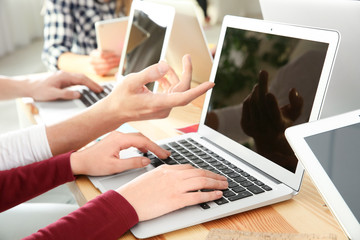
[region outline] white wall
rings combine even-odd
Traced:
[[[0,57],[16,49],[17,47],[26,45],[30,43],[33,39],[37,38],[42,37],[43,31],[43,18],[40,13],[43,5],[42,0],[0,0]]]

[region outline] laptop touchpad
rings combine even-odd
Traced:
[[[100,180],[100,182],[104,187],[106,189],[110,189],[115,190],[121,186],[127,183],[133,179],[148,171],[148,169],[146,168],[142,168],[140,169],[136,169],[124,172],[119,174],[113,175],[107,178]]]

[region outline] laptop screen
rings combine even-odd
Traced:
[[[122,70],[122,75],[124,76],[130,73],[138,72],[153,64],[157,63],[161,58],[162,50],[164,42],[167,29],[172,22],[170,21],[166,21],[166,18],[162,18],[163,20],[156,19],[156,16],[153,14],[151,15],[141,9],[135,9],[132,23],[127,46],[123,53],[127,53],[126,54]]]
[[[215,86],[212,92],[205,120],[205,125],[238,142],[291,172],[295,172],[298,161],[285,138],[284,132],[287,127],[308,121],[310,116],[314,100],[328,48],[327,43],[306,40],[228,27],[226,31],[215,78]],[[259,82],[259,74],[261,70],[262,81]]]
[[[360,153],[359,147],[360,137],[360,123],[351,125],[304,138],[305,140],[335,186],[359,222],[360,220],[360,204],[359,206],[360,189],[358,185],[360,179],[358,171],[360,168],[360,163],[359,159]]]

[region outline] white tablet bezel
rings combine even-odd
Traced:
[[[248,30],[291,37],[328,43],[329,45],[318,87],[310,117],[310,121],[318,119],[320,114],[324,99],[325,94],[318,94],[326,91],[329,81],[339,42],[340,36],[338,32],[333,30],[317,29],[271,22],[257,19],[253,19],[233,16],[225,16],[223,22],[212,70],[210,77],[210,81],[214,82],[216,75],[225,34],[228,27]],[[206,95],[199,128],[200,135],[205,136],[220,146],[224,146],[224,148],[229,149],[240,158],[244,159],[253,166],[265,172],[276,179],[297,191],[299,190],[304,170],[299,161],[295,173],[291,172],[267,159],[255,152],[220,134],[214,130],[208,127],[204,124],[207,113],[207,109],[210,101],[212,90],[209,90]]]
[[[160,21],[166,18],[168,25],[165,35],[161,53],[160,60],[158,61],[164,60],[172,29],[172,27],[175,15],[175,10],[173,7],[159,4],[151,2],[138,0],[133,0],[130,12],[125,40],[121,56],[119,67],[120,70],[118,76],[118,80],[121,80],[123,77],[121,69],[123,69],[125,63],[126,51],[127,48],[132,25],[135,11],[138,10],[145,12],[154,17],[158,17]],[[158,87],[158,84],[156,81],[152,90],[155,93]]]
[[[112,51],[116,53],[116,54],[120,56],[122,52],[124,42],[128,24],[128,17],[123,17],[119,18],[111,19],[107,20],[99,21],[95,23],[96,35],[98,49],[102,51]]]
[[[288,141],[298,158],[304,166],[310,177],[331,211],[338,221],[347,236],[351,239],[360,239],[360,227],[359,223],[328,175],[305,140],[306,137],[312,136],[321,133],[326,132],[340,128],[358,123],[360,123],[360,110],[350,112],[316,121],[298,125],[289,128],[285,131],[285,135]]]

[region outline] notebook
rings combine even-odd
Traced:
[[[208,81],[210,76],[213,61],[203,29],[197,15],[194,3],[190,1],[176,0],[171,1],[165,0],[147,0],[161,4],[169,5],[175,8],[175,16],[169,43],[166,52],[166,60],[179,76],[182,72],[182,57],[186,54],[190,53],[193,67],[192,77],[193,82],[200,83]]]
[[[359,185],[360,179],[359,175],[360,163],[359,159],[360,153],[360,109],[346,113],[326,118],[320,120],[291,127],[286,130],[285,135],[298,158],[304,166],[307,172],[323,198],[327,206],[331,211],[339,223],[348,238],[353,240],[360,239],[360,203],[359,205],[360,191]]]
[[[360,38],[360,29],[358,25],[360,21],[360,1],[344,0],[315,0],[259,0],[263,17],[266,20],[282,22],[292,24],[299,24],[309,26],[324,28],[335,29],[341,33],[341,43],[338,51],[336,63],[332,75],[321,118],[339,114],[360,108],[360,103],[357,89],[360,89],[360,83],[359,79],[360,73],[360,68],[354,63],[359,62],[360,50],[359,46]]]
[[[249,114],[242,115],[242,103],[258,81],[258,74],[261,69],[270,72],[269,92],[274,93],[281,107],[286,106],[290,88],[297,88],[298,92],[303,98],[303,111],[293,124],[318,119],[335,57],[340,34],[335,31],[300,27],[232,16],[226,16],[223,22],[210,78],[215,84],[214,88],[207,92],[197,133],[182,134],[173,138],[161,140],[157,143],[173,152],[169,159],[161,160],[149,153],[152,164],[144,168],[133,170],[110,176],[89,177],[93,184],[102,192],[117,188],[137,176],[162,164],[176,164],[187,163],[228,176],[230,188],[224,192],[224,197],[216,201],[181,209],[155,219],[139,223],[130,230],[138,238],[144,238],[176,230],[289,199],[298,192],[304,171],[292,151],[280,152],[276,155],[258,153],[254,146],[254,139],[245,134],[240,124],[242,118],[248,119]],[[276,132],[277,138],[281,140],[279,149],[290,149],[283,135],[283,129],[277,125],[269,126],[269,133],[277,127],[281,130]],[[137,151],[130,149],[120,152],[120,157],[135,156]],[[211,121],[213,113],[218,115],[219,127],[215,127]],[[258,117],[254,121],[245,122],[250,126],[258,123]],[[274,146],[274,141],[263,142]],[[276,163],[285,157],[288,161]],[[271,122],[276,118],[270,118],[264,121]],[[246,127],[248,133],[252,128]],[[257,135],[251,132],[252,137]]]
[[[140,71],[149,66],[165,58],[165,53],[170,35],[174,18],[175,12],[173,7],[138,0],[134,0],[129,14],[127,30],[119,67],[122,71],[118,71],[117,80],[118,82],[125,76],[130,73]],[[68,118],[78,113],[109,94],[116,83],[115,81],[105,83],[105,92],[96,94],[84,87],[74,87],[84,95],[79,99],[68,101],[40,102],[35,102],[36,107],[39,109],[39,120],[47,124],[57,122]],[[155,90],[153,86],[148,86],[150,89]]]

